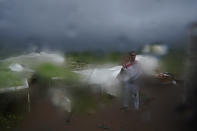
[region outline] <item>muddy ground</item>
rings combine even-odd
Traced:
[[[126,111],[120,110],[122,100],[115,98],[111,101],[113,102],[104,105],[100,104],[96,110],[91,110],[86,113],[75,113],[74,111],[70,123],[66,123],[67,113],[63,112],[52,105],[47,98],[43,98],[38,101],[32,105],[31,112],[26,116],[24,120],[19,126],[17,130],[24,131],[82,131],[102,131],[106,130],[113,131],[176,131],[187,130],[182,116],[179,111],[177,113],[177,108],[181,103],[183,99],[183,84],[179,84],[175,85],[145,85],[141,90],[141,105],[139,110],[137,111],[131,108],[130,110]]]

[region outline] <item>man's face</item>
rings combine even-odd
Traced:
[[[130,55],[130,59],[132,62],[135,61],[136,55],[137,54],[133,53]]]

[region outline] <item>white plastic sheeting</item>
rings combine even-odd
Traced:
[[[149,75],[154,75],[157,68],[159,68],[160,64],[159,66],[159,61],[156,57],[145,55],[138,55],[137,54],[136,59],[140,64],[144,74]]]
[[[119,89],[118,88],[119,82],[116,78],[116,77],[120,71],[121,70],[121,66],[114,66],[116,67],[108,68],[98,68],[83,70],[81,71],[77,71],[77,73],[80,73],[83,77],[83,81],[88,83],[91,84],[96,85],[100,85],[100,86],[102,90],[103,91],[108,93],[112,95],[117,95],[119,93]]]
[[[63,64],[65,61],[64,56],[63,56],[59,54],[53,53],[42,52],[38,53],[32,53],[24,55],[22,55],[15,57],[11,57],[4,60],[5,61],[9,61],[7,62],[22,64],[26,66],[29,65],[29,66],[38,64],[43,63],[48,63],[59,64]]]
[[[83,80],[86,81],[87,81],[91,84],[101,84],[107,86],[109,86],[113,84],[112,81],[115,80],[116,77],[121,69],[121,66],[114,66],[116,67],[108,68],[97,68],[89,69],[80,71],[76,71],[79,73],[85,76]]]
[[[17,63],[13,64],[12,63],[9,67],[10,70],[15,72],[19,72],[23,71],[23,69],[22,65],[21,65]]]
[[[75,71],[78,73],[82,75],[83,77],[83,81],[87,82],[90,84],[96,84],[101,86],[103,90],[104,91],[112,95],[118,95],[120,90],[119,91],[119,87],[118,89],[119,82],[116,78],[122,67],[123,66],[118,65],[110,68],[93,68],[79,71]],[[138,55],[137,54],[136,59],[140,64],[144,74],[149,75],[153,75],[155,74],[155,70],[159,67],[159,60],[155,57],[142,55]]]

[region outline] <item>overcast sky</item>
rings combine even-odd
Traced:
[[[190,23],[197,21],[197,0],[0,0],[0,44],[7,43],[18,45],[39,46],[39,45],[57,48],[63,47],[68,50],[99,49],[111,49],[126,50],[140,45],[158,41],[169,44],[177,44],[187,37],[187,28]]]

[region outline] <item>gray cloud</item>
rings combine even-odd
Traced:
[[[68,49],[77,49],[108,48],[106,49],[115,48],[113,49],[119,48],[123,50],[128,47],[132,48],[136,44],[144,44],[155,41],[163,41],[167,43],[176,43],[175,41],[185,37],[187,25],[197,20],[197,15],[196,11],[197,7],[197,0],[98,0],[24,0],[0,0],[0,41],[10,41],[10,43],[21,43],[28,44],[33,42],[51,46],[53,44],[60,44],[57,46],[63,46]]]

